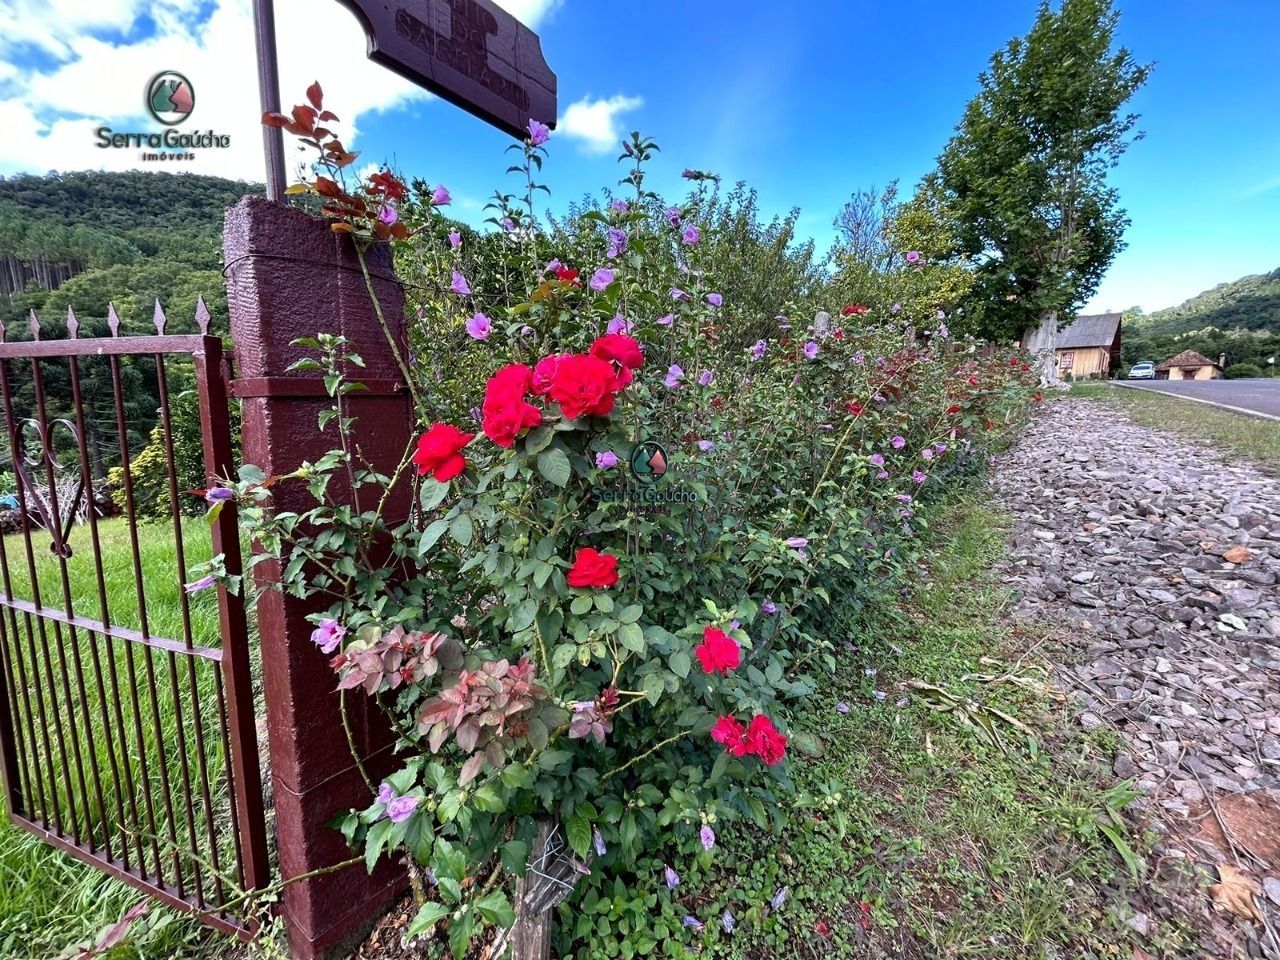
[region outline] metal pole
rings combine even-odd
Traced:
[[[253,0],[253,11],[261,108],[263,113],[280,111],[280,97],[275,35],[274,0]],[[263,125],[267,197],[278,202],[283,199],[286,181],[284,160],[283,133],[281,128]]]

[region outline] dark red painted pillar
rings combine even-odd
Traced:
[[[288,372],[291,362],[314,353],[291,342],[321,332],[346,335],[367,365],[352,374],[372,388],[348,397],[362,455],[381,473],[392,475],[405,449],[412,429],[411,401],[401,387],[399,369],[375,313],[351,241],[331,232],[326,223],[300,211],[259,197],[246,197],[227,212],[224,239],[230,323],[235,365],[234,394],[243,398],[243,458],[270,474],[284,474],[338,446],[335,429],[318,430],[317,414],[330,405],[319,372]],[[326,825],[338,811],[370,804],[371,795],[357,769],[342,728],[333,672],[310,638],[313,626],[305,617],[327,605],[323,599],[300,601],[273,591],[262,596],[257,609],[281,878],[295,877],[352,857],[341,835]],[[362,865],[288,886],[282,900],[292,948],[298,958],[347,956],[349,947],[406,882],[400,869],[388,863],[369,877]],[[375,778],[394,768],[389,728],[375,706],[357,692],[346,701],[357,746]],[[373,248],[366,255],[385,317],[395,337],[403,337],[404,303],[387,248]],[[275,503],[280,510],[306,510],[315,503],[299,481],[275,487]],[[268,581],[279,577],[279,567],[273,560],[256,567],[256,575]],[[388,518],[406,515],[409,490],[389,508]],[[349,494],[343,487],[330,486],[339,499]]]

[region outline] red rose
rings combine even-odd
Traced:
[[[758,757],[766,764],[772,766],[784,758],[787,738],[776,729],[769,718],[763,715],[757,715],[752,720],[746,731],[746,740],[747,752]]]
[[[746,731],[741,724],[735,718],[728,716],[721,716],[711,728],[710,735],[714,742],[724,745],[726,751],[734,756],[739,757],[746,755],[747,751],[746,739]]]
[[[852,401],[847,404],[846,410],[854,417],[860,416],[864,411],[864,407],[856,401]]]
[[[841,312],[844,316],[850,316],[861,315],[869,312],[869,308],[865,306],[856,304],[851,304],[844,307]]]
[[[509,364],[495,373],[487,383],[485,399],[482,408],[483,417],[482,430],[495,444],[508,449],[524,429],[536,426],[541,423],[541,410],[524,400],[531,386],[533,372],[527,366],[520,364]]]
[[[585,547],[578,550],[567,577],[568,586],[578,588],[610,587],[616,584],[619,578],[617,571],[618,559],[612,555],[601,553],[590,547]]]
[[[947,409],[946,413],[953,415],[959,413],[961,408],[957,405],[952,405]]]
[[[569,285],[578,286],[580,285],[578,270],[561,266],[556,269],[556,278],[560,283]]]
[[[607,361],[613,361],[625,368],[633,370],[642,367],[644,360],[641,345],[633,338],[625,334],[616,333],[603,335],[594,341],[589,351],[591,355]]]
[[[605,360],[585,354],[570,354],[562,358],[555,371],[550,391],[550,398],[559,403],[565,418],[574,419],[584,415],[605,416],[613,409],[618,382],[613,366]]]
[[[501,397],[505,398],[511,395],[517,395],[521,400],[529,391],[531,386],[533,371],[524,364],[508,364],[497,371],[489,380],[486,387],[486,404],[492,398]]]
[[[514,395],[490,402],[486,401],[483,413],[482,430],[499,447],[510,448],[523,430],[540,425],[542,418],[541,411],[535,406]]]
[[[717,673],[726,674],[740,665],[740,649],[737,643],[720,629],[712,626],[704,628],[703,642],[695,649],[695,653],[705,673],[710,674]]]
[[[455,426],[444,423],[435,423],[418,441],[417,449],[412,458],[422,476],[430,471],[438,482],[448,482],[464,470],[467,464],[460,451],[476,436],[471,433],[465,433]]]
[[[535,395],[544,396],[550,392],[556,371],[565,354],[551,354],[540,360],[534,367],[531,380],[531,390]]]
[[[844,339],[844,334],[842,329],[837,328],[832,335],[835,340],[840,340]]]

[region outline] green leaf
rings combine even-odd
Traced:
[[[431,930],[439,920],[449,915],[452,911],[446,906],[438,902],[430,901],[423,904],[407,928],[404,935],[407,938],[413,938]]]
[[[437,481],[433,478],[424,478],[420,493],[420,505],[424,512],[432,510],[442,502],[449,492],[450,484]]]
[[[618,633],[618,640],[623,647],[635,653],[642,655],[646,652],[646,644],[643,632],[636,623],[625,623],[620,626]]]
[[[567,455],[563,449],[556,447],[542,451],[537,458],[537,467],[540,474],[549,482],[559,487],[566,486],[572,474],[571,466]]]
[[[555,430],[549,426],[540,426],[530,431],[525,440],[525,447],[526,453],[532,456],[538,454],[547,448],[555,437]]]
[[[1101,822],[1097,825],[1104,835],[1110,840],[1129,870],[1134,880],[1138,880],[1142,874],[1143,866],[1142,862],[1127,841],[1114,826]]]
[[[395,825],[389,820],[380,820],[369,829],[365,842],[365,860],[367,871],[371,873],[386,843],[389,836]]]
[[[454,819],[462,805],[462,791],[456,790],[451,790],[441,799],[437,808],[437,815],[442,823],[447,823]]]
[[[470,516],[465,513],[461,513],[454,517],[449,526],[450,535],[459,545],[466,546],[471,542],[473,535],[473,526]]]
[[[585,858],[589,852],[592,839],[590,822],[580,808],[566,824],[566,835],[571,847],[580,858]]]
[[[639,619],[643,612],[643,607],[638,604],[632,604],[623,608],[617,615],[619,622],[625,624],[635,624]]]
[[[502,812],[505,808],[505,804],[491,784],[486,784],[478,789],[473,796],[472,803],[478,810],[489,813]]]
[[[473,915],[468,912],[449,926],[449,942],[454,960],[463,960],[468,950],[473,931],[474,923]]]
[[[451,903],[459,903],[462,899],[462,892],[460,882],[452,878],[441,876],[437,878],[437,888],[442,896]]]
[[[460,882],[465,878],[466,860],[466,850],[456,846],[445,839],[437,838],[434,861],[436,877],[448,878]]]
[[[600,593],[594,596],[594,604],[599,611],[607,614],[613,612],[615,604],[612,597],[606,593]]]
[[[691,667],[691,659],[688,653],[683,650],[679,650],[672,654],[668,661],[671,671],[679,678],[684,679],[688,677]]]
[[[593,598],[587,594],[583,594],[575,596],[570,605],[570,613],[574,615],[580,616],[586,613],[591,609],[593,602]]]
[[[661,675],[654,673],[650,673],[644,677],[641,683],[641,690],[645,695],[646,699],[650,705],[656,704],[665,691],[665,683]]]
[[[500,851],[502,861],[506,869],[512,874],[518,876],[523,875],[525,871],[529,852],[529,844],[522,840],[511,840],[504,844]]]
[[[474,905],[477,912],[488,921],[505,928],[509,927],[515,923],[515,913],[503,892],[499,890],[494,890],[484,897],[476,901]]]
[[[577,653],[577,647],[573,644],[569,643],[565,643],[557,646],[551,656],[551,660],[552,666],[556,669],[563,669],[569,665],[573,660]]]
[[[521,602],[509,616],[508,621],[508,629],[513,633],[517,633],[528,628],[534,621],[538,608],[537,600],[530,598]]]
[[[449,523],[446,519],[442,518],[434,521],[424,529],[419,539],[417,554],[420,558],[427,554],[449,527]]]

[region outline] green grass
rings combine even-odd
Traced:
[[[781,833],[724,830],[722,848],[686,903],[707,920],[729,905],[741,921],[731,938],[709,923],[705,955],[721,957],[972,957],[995,960],[1053,957],[1130,956],[1129,934],[1100,884],[1122,891],[1133,882],[1116,847],[1098,825],[1126,801],[1107,774],[1112,746],[1105,731],[1090,738],[1069,725],[1062,702],[1047,689],[1032,646],[1039,639],[1014,632],[1000,617],[1009,596],[988,571],[1003,552],[1007,517],[975,499],[953,504],[935,529],[930,570],[911,598],[864,633],[791,723],[822,743],[821,756],[797,756],[793,769],[802,804],[787,813]],[[994,722],[1003,751],[949,714],[930,710],[918,690],[900,707],[910,679],[931,683],[966,700],[996,706],[1034,731],[1030,736],[1001,719]],[[757,908],[785,884],[791,896],[785,909],[767,913]],[[1116,837],[1126,849],[1140,845],[1121,828]],[[1165,947],[1178,950],[1177,933]]]
[[[1119,388],[1100,383],[1072,385],[1070,394],[1102,402],[1121,410],[1139,425],[1170,431],[1190,439],[1218,447],[1229,456],[1255,462],[1272,474],[1280,473],[1280,422],[1239,414],[1149,390]]]
[[[39,764],[46,792],[58,796],[48,804],[69,821],[71,804],[93,821],[101,817],[118,822],[117,805],[136,805],[143,830],[150,833],[144,806],[151,796],[158,834],[164,835],[167,815],[159,785],[161,778],[178,785],[182,769],[178,709],[182,712],[188,771],[199,793],[199,764],[191,734],[195,709],[187,658],[121,641],[112,641],[80,631],[74,649],[67,630],[58,638],[47,623],[48,662],[37,631],[29,639],[23,617],[18,618],[20,643],[9,649],[28,679],[24,685],[33,707],[42,696],[52,740],[56,714],[68,741],[65,769],[60,751],[27,748],[27,775]],[[93,941],[143,895],[39,841],[5,820],[0,826],[0,957],[55,957],[68,945]],[[176,562],[176,539],[168,525],[144,524],[137,529],[149,635],[182,641],[181,583]],[[207,843],[209,815],[220,825],[225,821],[226,788],[216,705],[215,662],[192,658],[205,740],[213,812],[197,803],[190,825],[176,802],[173,813],[178,842],[186,846],[192,827],[201,843]],[[137,630],[142,626],[128,524],[119,518],[99,522],[105,592],[112,623]],[[209,937],[195,920],[157,905],[132,929],[129,944],[108,954],[114,958],[212,956],[196,952]],[[97,620],[102,618],[89,526],[74,527],[67,573],[76,615]],[[58,563],[41,536],[33,538],[36,579],[46,606],[65,608]],[[194,645],[221,646],[215,596],[208,592],[192,598],[189,608]],[[35,598],[21,535],[8,535],[4,543],[16,598]],[[210,556],[209,532],[202,520],[195,518],[184,521],[183,540],[189,572]],[[158,848],[164,870],[172,870],[173,846],[139,840],[149,863]],[[123,780],[127,771],[135,790],[114,794],[108,774],[113,757]],[[230,862],[230,831],[220,828],[217,838],[225,870]],[[141,699],[137,712],[127,692],[129,671],[136,677]],[[80,780],[70,735],[74,720],[85,778]],[[92,665],[95,656],[103,674],[105,698],[98,694]],[[101,775],[102,805],[91,771],[95,755]],[[84,677],[86,697],[79,697],[79,678]],[[188,859],[182,865],[189,878],[193,868]],[[116,669],[116,684],[109,677],[112,660]]]

